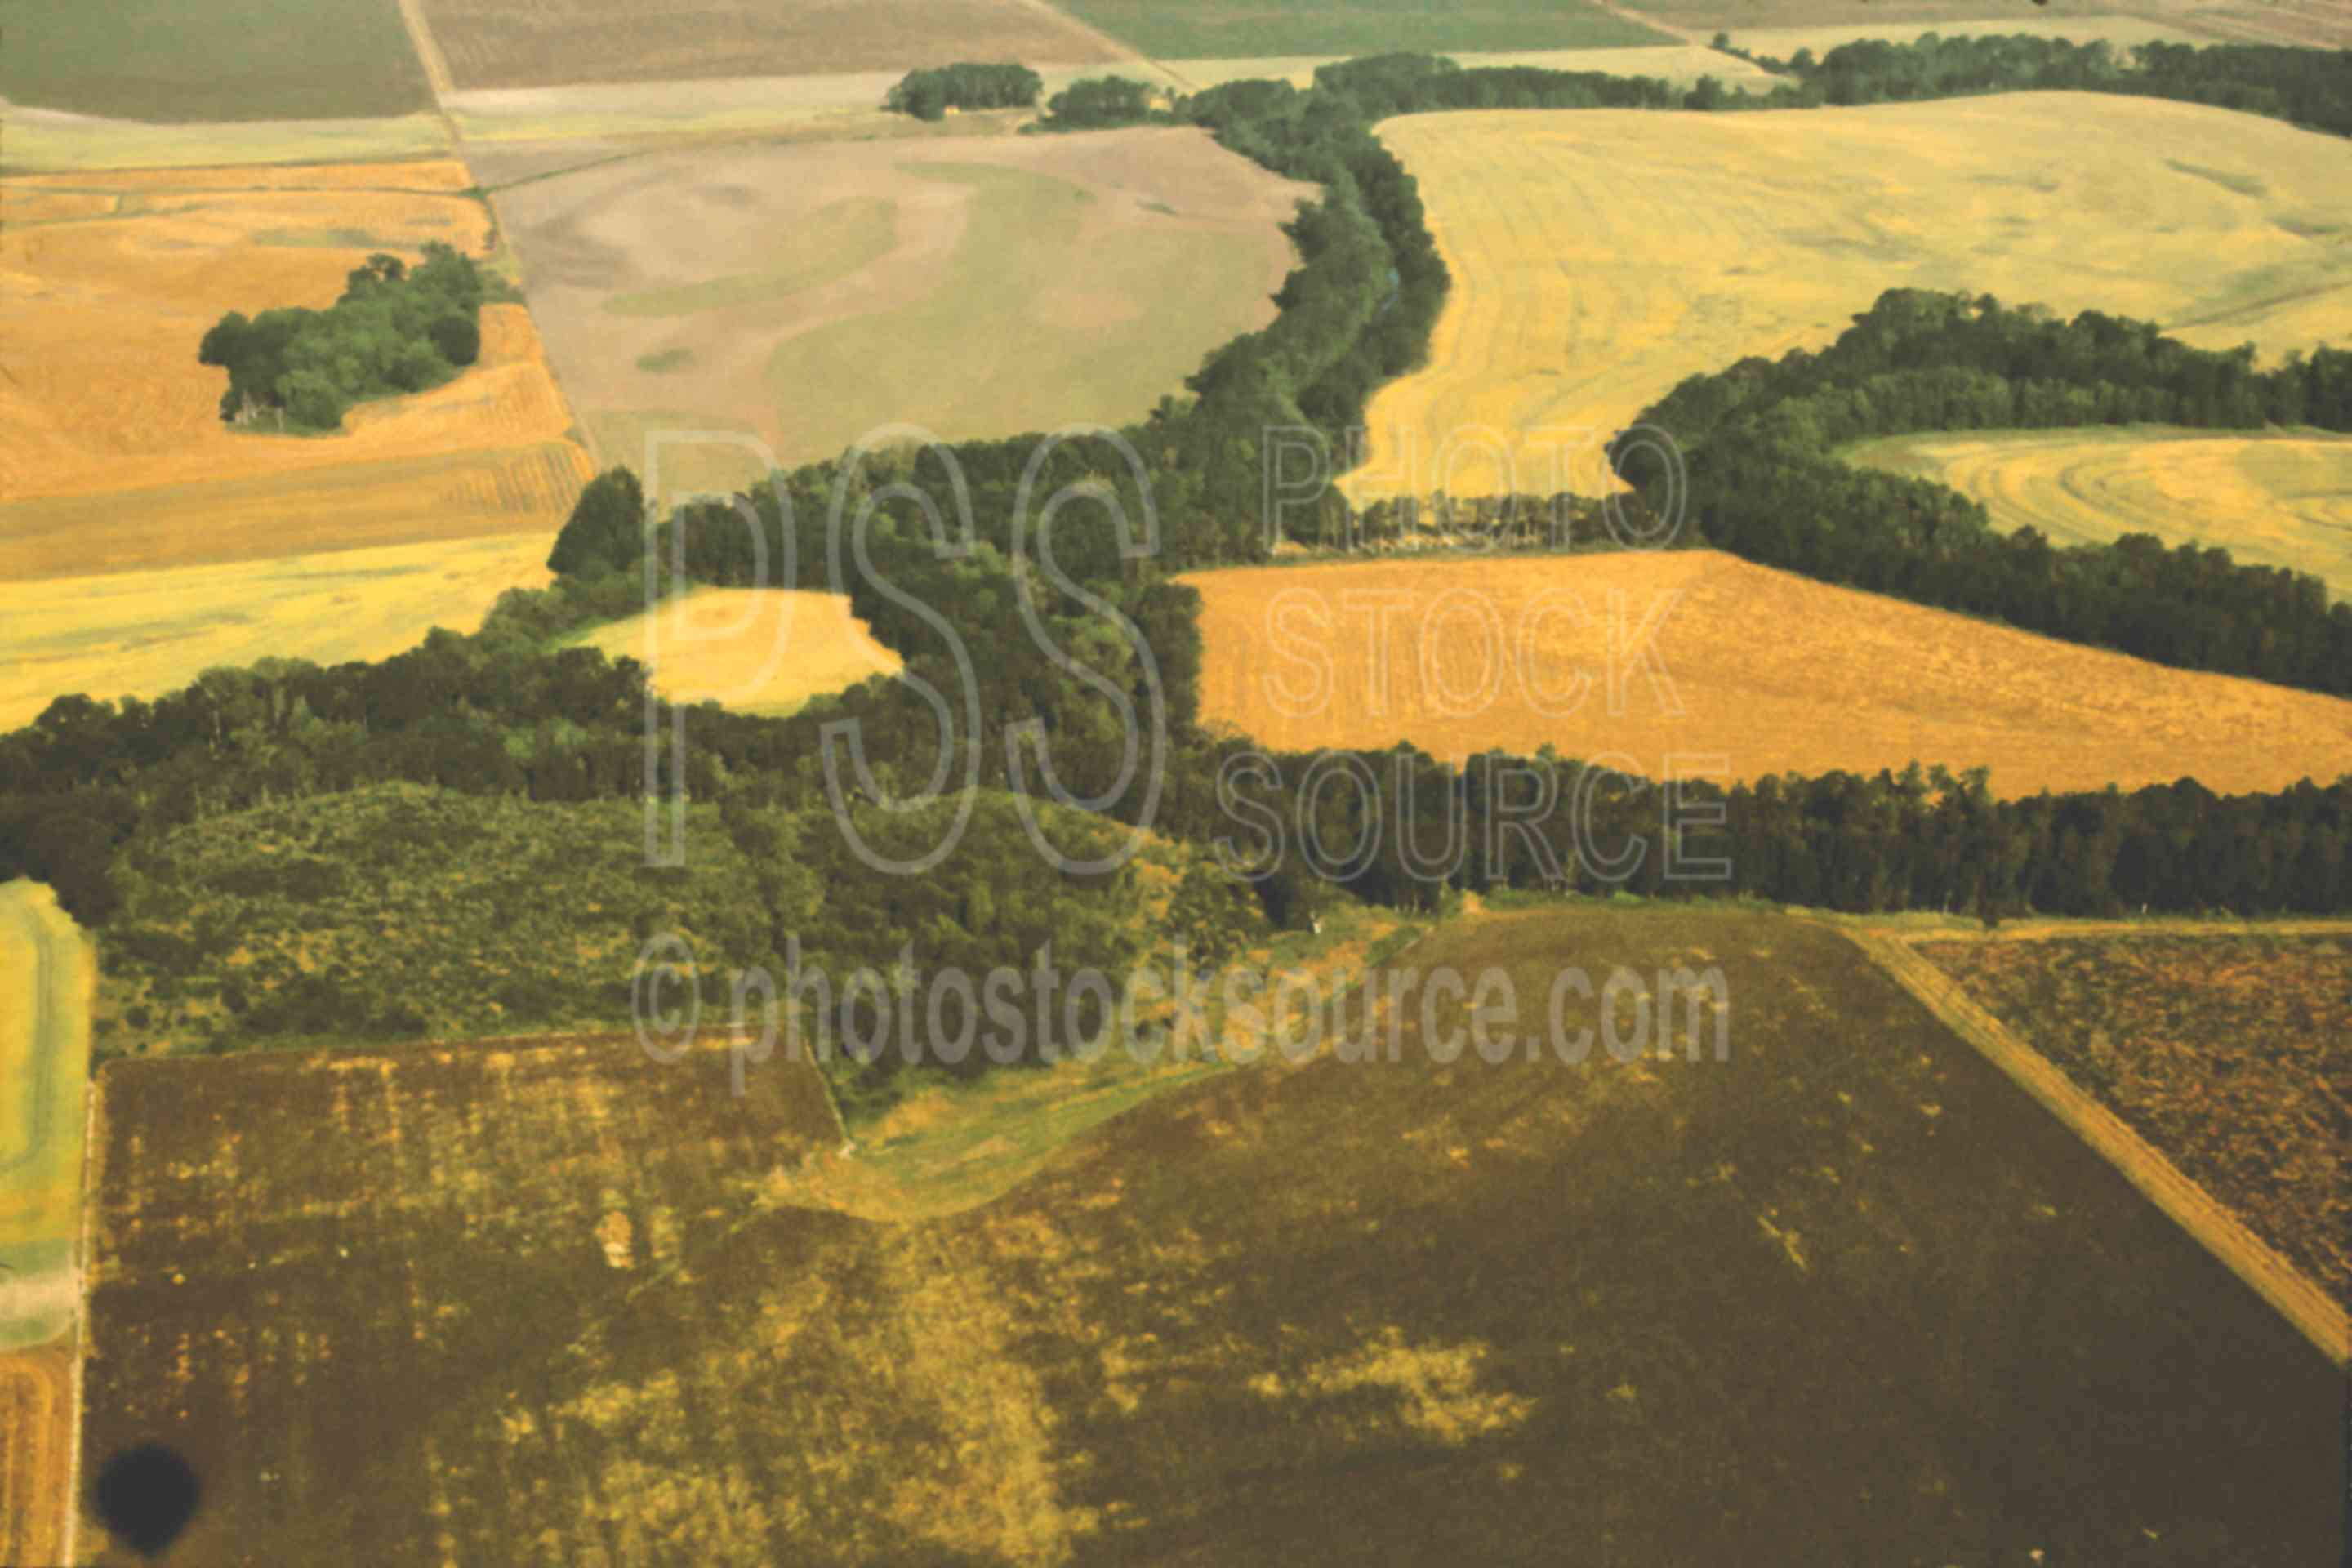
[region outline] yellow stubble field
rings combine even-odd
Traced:
[[[504,588],[544,581],[546,546],[592,470],[527,309],[513,303],[485,306],[479,362],[443,387],[354,408],[339,435],[305,437],[231,429],[217,418],[226,373],[196,363],[202,335],[226,311],[331,304],[350,270],[377,249],[415,258],[434,239],[479,256],[494,234],[463,163],[436,162],[73,174],[0,181],[0,327],[13,349],[0,392],[0,580],[12,585],[0,724],[22,723],[60,693],[152,696],[184,684],[209,666],[274,655],[320,659],[385,657],[439,624],[469,630]]]
[[[1452,762],[1492,747],[1532,754],[1539,746],[1657,778],[1683,759],[1714,758],[1724,780],[1924,765],[1987,766],[1997,795],[2140,786],[2192,776],[2217,792],[2274,791],[2307,776],[2327,783],[2352,771],[2352,701],[2223,676],[2183,671],[1799,577],[1707,550],[1560,557],[1486,557],[1223,570],[1186,577],[1203,595],[1202,716],[1281,751],[1383,748],[1402,740]]]
[[[2335,598],[2352,599],[2352,437],[2312,432],[2249,434],[2148,427],[1931,433],[1864,442],[1845,453],[1853,463],[1936,479],[1985,503],[1997,528],[2034,527],[2060,544],[2108,542],[2128,532],[2152,533],[2168,543],[2226,548],[2238,562],[2318,575]]]
[[[1465,495],[1591,488],[1602,480],[1595,446],[1689,374],[1722,369],[1743,356],[1825,346],[1888,287],[1937,288],[2153,320],[2201,348],[2254,342],[2266,361],[2341,333],[2352,291],[2352,142],[2217,108],[2096,94],[2032,93],[1858,108],[1722,114],[1601,110],[1465,112],[1408,116],[1383,123],[1379,134],[1414,175],[1454,287],[1434,332],[1427,368],[1382,388],[1368,408],[1368,462],[1345,486],[1360,500],[1444,489]]]
[[[787,589],[706,589],[680,596],[646,614],[599,628],[583,640],[614,658],[632,658],[648,665],[655,690],[670,700],[688,704],[714,700],[731,709],[760,713],[788,713],[816,696],[839,691],[877,675],[896,674],[904,660],[873,640],[864,623],[853,616],[846,595]]]

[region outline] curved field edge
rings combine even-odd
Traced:
[[[2036,91],[1932,101],[1724,114],[1641,110],[1465,110],[1403,115],[1380,122],[1379,138],[1415,178],[1440,256],[1454,283],[1433,331],[1423,367],[1377,387],[1367,406],[1365,461],[1339,482],[1356,502],[1444,489],[1460,496],[1612,487],[1600,446],[1691,374],[1712,374],[1743,357],[1826,346],[1885,288],[1951,289],[2043,303],[2063,315],[2089,308],[2167,323],[2168,335],[2209,350],[2252,341],[2269,361],[2340,332],[2348,263],[2329,232],[2344,219],[2338,192],[2352,176],[2352,142],[2228,110],[2147,99]],[[2129,263],[2085,268],[2084,255],[2115,256],[2128,234]]]
[[[1836,454],[1850,464],[1935,480],[1986,506],[1995,526],[2009,531],[2031,525],[2058,543],[2105,544],[2131,532],[2151,533],[2168,545],[2227,549],[2241,563],[2267,565],[2319,577],[2336,599],[2352,599],[2352,437],[2315,430],[2219,431],[2165,426],[2088,427],[2050,429],[1943,431],[1880,437],[1851,445]]]
[[[2339,1367],[2352,1365],[2352,1321],[2342,1304],[2175,1165],[2170,1159],[1979,1005],[1954,980],[1916,951],[1915,944],[1926,937],[1841,924],[1838,929],[1937,1016],[2097,1152]]]

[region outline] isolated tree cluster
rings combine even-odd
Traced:
[[[906,113],[925,121],[939,121],[950,109],[958,110],[1033,107],[1043,89],[1043,79],[1033,70],[1020,64],[961,62],[945,67],[909,71],[885,97],[885,110]]]
[[[276,429],[335,430],[350,405],[368,399],[418,392],[446,382],[478,358],[484,282],[472,260],[444,243],[428,242],[422,265],[411,269],[395,256],[377,252],[347,276],[345,291],[327,310],[278,307],[252,318],[233,310],[206,333],[199,347],[199,363],[227,370],[230,381],[220,404],[223,421],[244,424],[272,414]]]

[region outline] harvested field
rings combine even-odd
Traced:
[[[917,422],[949,438],[1016,435],[1083,419],[1122,424],[1177,389],[1210,350],[1272,318],[1270,297],[1293,262],[1280,228],[1306,188],[1272,177],[1189,129],[1146,128],[1085,136],[715,149],[636,157],[508,187],[494,198],[530,281],[534,314],[570,396],[606,461],[638,461],[649,429],[735,430],[756,437],[783,466],[828,458],[884,422]],[[693,355],[690,372],[640,368],[683,350]],[[780,253],[780,233],[810,242]]]
[[[49,578],[34,591],[11,583],[6,663],[0,666],[0,729],[26,724],[60,694],[153,698],[185,686],[208,668],[247,665],[268,657],[309,658],[320,663],[380,659],[415,646],[436,625],[470,633],[506,589],[546,585],[551,531],[339,551],[145,572]]]
[[[1494,747],[1530,753],[1546,742],[1566,757],[1629,757],[1628,770],[1658,778],[1673,756],[1720,756],[1738,780],[1775,773],[1988,765],[2000,795],[2168,783],[2190,775],[2218,792],[2280,789],[2305,777],[2330,782],[2352,771],[2352,702],[2235,678],[2183,671],[1799,577],[1708,551],[1539,558],[1464,558],[1217,571],[1186,577],[1203,594],[1202,713],[1280,750],[1385,747],[1402,738],[1445,760]],[[1374,665],[1373,605],[1395,604],[1384,666]]]
[[[2129,532],[2153,534],[2168,544],[2224,548],[2238,561],[2317,575],[2337,599],[2352,599],[2352,439],[2321,433],[2247,435],[2154,427],[2007,432],[1933,433],[1874,440],[1846,450],[1847,459],[1864,466],[1935,479],[1986,504],[1998,528],[2034,527],[2058,543],[2105,543]]]
[[[0,1352],[37,1346],[69,1332],[79,1305],[75,1260],[82,1214],[83,1096],[90,1047],[90,1005],[95,978],[95,952],[47,886],[18,879],[0,886]]]
[[[2056,0],[2021,16],[1998,0],[1874,0],[1866,26],[1897,27],[1906,38],[1929,30],[1955,34],[1974,26],[1994,26],[2002,31],[2036,31],[2079,26],[2095,27],[2120,21],[2119,7],[2104,0]],[[1857,11],[1841,0],[1647,0],[1631,14],[1706,37],[1719,29],[1732,30],[1736,40],[1744,41],[1745,30],[1817,28],[1826,32],[1858,24]],[[2184,7],[2179,0],[2158,0],[2144,10],[2167,12]]]
[[[2345,1131],[2352,1112],[2352,935],[2233,935],[2156,931],[2129,934],[1957,940],[1915,943],[1917,952],[1957,981],[1968,995],[2124,1121],[2340,1303],[2352,1297],[2352,1168]]]
[[[9,45],[0,55],[0,91],[15,103],[162,122],[344,119],[400,115],[431,107],[425,79],[392,0],[203,0],[203,4],[157,5],[140,0],[88,0],[68,6],[42,0],[0,0],[0,23]]]
[[[585,454],[570,441],[527,447],[297,470],[286,475],[33,500],[1,508],[0,581],[40,580],[285,560],[291,555],[313,555],[330,571],[333,554],[443,541],[459,542],[519,532],[542,542],[591,476]]]
[[[414,257],[432,239],[479,255],[491,237],[488,211],[457,192],[471,180],[463,164],[441,162],[304,172],[267,170],[247,188],[242,170],[46,177],[0,184],[0,205],[83,195],[110,202],[108,211],[75,221],[12,222],[0,238],[0,264],[12,284],[0,318],[20,354],[0,395],[0,488],[11,500],[230,479],[370,461],[562,439],[570,420],[542,359],[529,312],[518,305],[485,306],[481,362],[454,382],[412,397],[360,405],[340,437],[286,439],[229,428],[217,417],[226,373],[195,363],[202,336],[227,310],[332,304],[348,273],[376,248]]]
[[[1065,64],[1107,63],[1122,58],[1122,50],[1050,6],[1014,0],[803,0],[790,6],[750,5],[721,0],[666,0],[650,5],[626,0],[551,0],[526,8],[503,0],[422,0],[422,11],[459,90],[890,71],[974,59]]]
[[[307,437],[228,428],[217,417],[226,373],[195,363],[201,337],[227,310],[331,304],[350,270],[378,248],[415,256],[429,239],[479,254],[492,236],[487,208],[460,193],[472,179],[461,163],[443,161],[338,167],[58,174],[0,183],[0,269],[8,280],[0,322],[16,350],[0,405],[0,582],[53,581],[58,590],[11,617],[0,717],[18,724],[64,691],[155,696],[214,665],[265,656],[378,658],[412,645],[438,618],[469,631],[502,589],[545,578],[539,563],[590,470],[525,309],[509,303],[484,307],[480,361],[449,384],[413,396],[358,405],[339,435]]]
[[[1065,0],[1066,10],[1152,58],[1184,61],[1270,55],[1321,55],[1344,58],[1404,51],[1436,53],[1595,48],[1660,44],[1669,38],[1619,10],[1585,0],[1464,0],[1439,8],[1382,0]]]
[[[1369,408],[1370,460],[1347,487],[1360,499],[1446,487],[1463,495],[1554,489],[1551,450],[1566,452],[1570,480],[1599,481],[1594,447],[1689,374],[1717,370],[1744,356],[1825,346],[1887,287],[1966,289],[2072,313],[2086,308],[2156,321],[2192,345],[2224,349],[2250,340],[2269,359],[2342,333],[2352,255],[2336,237],[2352,225],[2352,142],[2221,109],[2100,95],[2038,92],[1927,103],[1723,115],[1614,111],[1492,111],[1407,116],[1380,132],[1414,174],[1455,286],[1435,329],[1429,367],[1380,390]],[[1472,442],[1498,441],[1508,463]]]
[[[73,1401],[74,1350],[68,1343],[38,1350],[0,1352],[0,1561],[14,1564],[47,1564],[64,1562],[68,1518],[73,1504],[68,1477],[77,1413]]]
[[[788,713],[814,697],[837,692],[876,676],[894,675],[904,664],[900,657],[876,643],[850,609],[847,595],[802,590],[703,590],[682,596],[650,613],[601,627],[583,640],[613,658],[632,657],[647,665],[656,692],[681,704],[714,700],[731,709],[761,713]]]
[[[451,151],[448,126],[437,114],[418,113],[386,119],[274,121],[165,126],[0,104],[6,120],[5,145],[0,149],[0,173],[14,174],[42,171],[236,166],[246,174],[255,174],[258,165],[440,157]]]
[[[1726,1059],[1433,1060],[1422,1028],[1451,1029],[1465,1008],[1403,1004],[1395,1060],[1233,1070],[1131,1110],[985,1207],[926,1224],[871,1224],[817,1208],[834,1162],[813,1077],[771,1061],[734,1100],[715,1057],[652,1067],[635,1043],[111,1064],[105,1069],[85,1452],[162,1439],[191,1458],[209,1501],[174,1561],[229,1563],[257,1537],[310,1559],[365,1539],[390,1559],[619,1564],[680,1545],[699,1563],[1066,1562],[1556,1563],[1560,1542],[1609,1537],[1628,1562],[2003,1561],[2318,1561],[2336,1538],[2339,1400],[2320,1360],[2257,1299],[1833,932],[1767,915],[1701,910],[1498,917],[1433,934],[1414,961],[1503,971],[1524,1000],[1548,992],[1564,952],[1596,973],[1675,963],[1719,967],[1738,1020]],[[1563,1015],[1569,1032],[1601,1022],[1586,1002]]]

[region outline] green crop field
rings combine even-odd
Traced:
[[[1417,0],[1283,0],[1273,5],[1225,0],[1192,0],[1173,5],[1147,0],[1071,0],[1063,8],[1154,58],[1188,59],[1318,55],[1348,58],[1399,51],[1509,51],[1672,44],[1672,37],[1584,0],[1472,0],[1471,4],[1432,5]]]
[[[0,0],[0,92],[14,103],[151,122],[350,119],[403,115],[432,105],[427,83],[394,0],[96,0],[66,5],[55,0]]]
[[[385,1561],[872,1564],[1616,1563],[2321,1563],[2340,1542],[2340,1389],[2321,1357],[2208,1254],[1831,929],[1761,911],[1584,907],[1475,917],[1441,928],[1390,962],[1509,976],[1520,1028],[1539,1032],[1562,964],[1648,986],[1665,965],[1722,971],[1726,1053],[1432,1058],[1468,1009],[1459,994],[1402,992],[1394,1059],[1264,1060],[1178,1086],[1077,1135],[1026,1181],[977,1207],[908,1224],[851,1218],[834,1194],[866,1156],[835,1154],[808,1076],[777,1058],[735,1100],[717,1058],[652,1066],[631,1040],[528,1049],[113,1063],[103,1073],[86,1453],[163,1440],[198,1468],[207,1502],[175,1561],[319,1560],[358,1540]],[[1600,1003],[1567,994],[1564,1035],[1603,1026]]]

